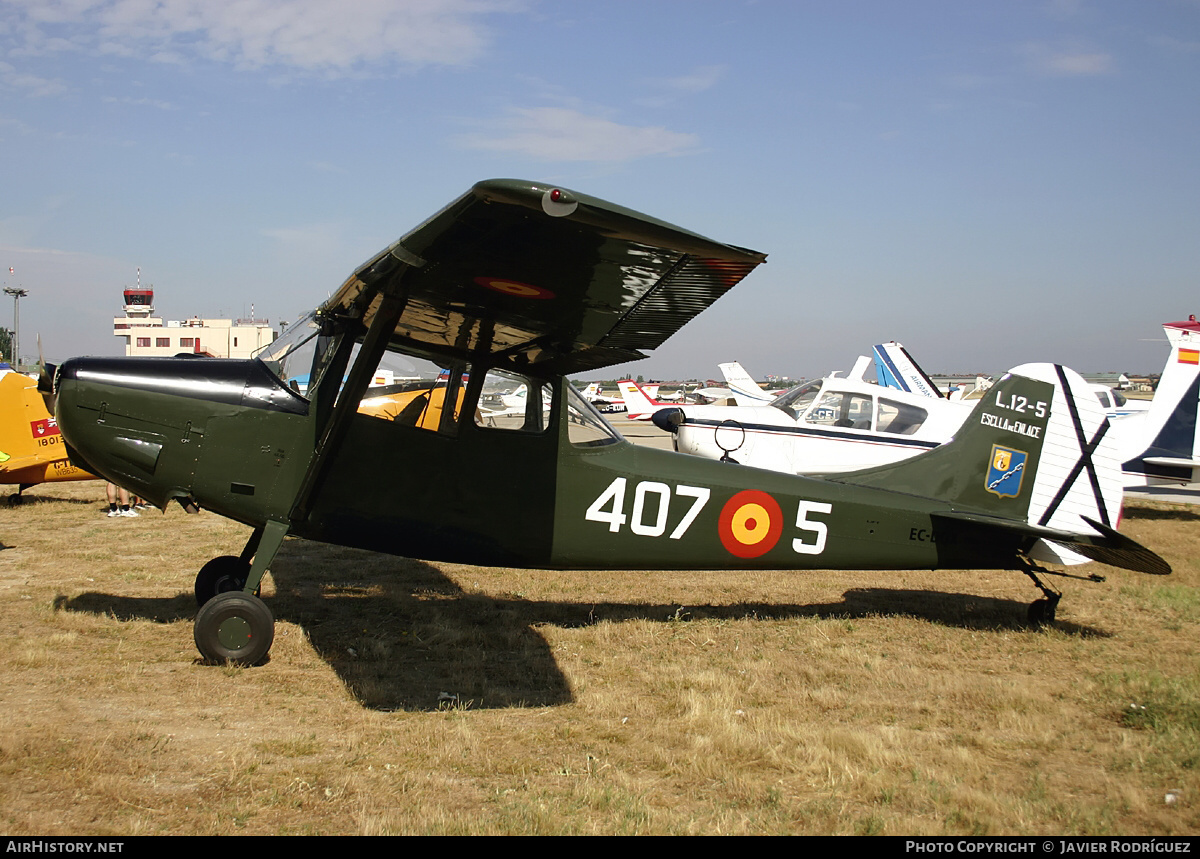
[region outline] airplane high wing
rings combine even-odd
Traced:
[[[873,569],[998,568],[1022,570],[1046,596],[1030,609],[1035,623],[1052,620],[1059,595],[1041,582],[1031,551],[1046,539],[1105,563],[1159,575],[1170,571],[1163,559],[1115,531],[1119,503],[1108,449],[1087,406],[1076,415],[1077,378],[1045,364],[1012,373],[951,444],[943,446],[933,467],[901,462],[887,476],[870,473],[833,482],[730,465],[629,444],[569,384],[568,375],[630,360],[658,346],[765,260],[762,254],[712,240],[591,197],[535,182],[485,181],[357,270],[309,319],[292,327],[260,360],[73,358],[56,370],[58,423],[76,461],[162,506],[175,498],[187,511],[203,507],[254,527],[242,553],[212,559],[196,575],[195,643],[205,659],[254,665],[270,651],[275,625],[269,605],[255,594],[286,534],[422,559],[523,568],[586,569]],[[381,363],[409,365],[405,392],[380,399],[370,389]],[[523,414],[485,413],[485,397],[523,393]],[[304,397],[289,382],[307,377]]]
[[[642,351],[656,348],[765,260],[765,255],[717,243],[665,223],[575,192],[509,180],[485,181],[361,267],[319,311],[320,317],[352,317],[369,329],[382,308],[390,322],[386,335],[389,346],[456,358],[486,359],[490,366],[560,375],[573,374],[645,357]],[[387,298],[399,306],[384,308]]]

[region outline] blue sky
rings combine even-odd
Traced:
[[[848,366],[873,343],[900,339],[930,372],[997,371],[1028,360],[1052,360],[1086,371],[1157,372],[1167,352],[1159,325],[1200,311],[1200,0],[977,0],[552,2],[541,0],[0,0],[0,260],[6,284],[30,290],[21,304],[23,354],[34,354],[39,331],[48,359],[120,352],[110,324],[139,266],[164,317],[259,315],[289,321],[324,299],[356,266],[482,178],[506,176],[548,181],[635,208],[722,241],[768,252],[769,262],[630,373],[659,378],[714,376],[719,361],[739,360],[754,374],[813,375]],[[12,304],[0,296],[0,325],[11,325]]]

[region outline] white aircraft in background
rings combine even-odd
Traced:
[[[628,417],[633,420],[650,420],[654,412],[661,408],[682,404],[705,405],[726,402],[734,397],[728,389],[708,387],[686,391],[682,389],[671,395],[665,395],[661,398],[656,398],[649,388],[631,380],[624,380],[617,383],[622,395]],[[655,392],[658,386],[654,386]]]
[[[796,473],[835,473],[895,462],[935,447],[950,438],[972,410],[973,404],[937,400],[921,395],[881,387],[862,378],[872,360],[861,356],[847,376],[832,375],[794,388],[773,399],[768,406],[687,406],[663,409],[654,416],[655,424],[674,433],[676,450],[767,469]]]
[[[676,403],[657,400],[648,394],[637,382],[630,380],[623,380],[616,383],[622,395],[625,405],[628,418],[632,420],[650,420],[655,411],[665,407],[677,405]]]
[[[1148,410],[1113,419],[1113,425],[1121,432],[1118,452],[1122,455],[1126,487],[1200,483],[1200,438],[1197,433],[1200,422],[1200,324],[1192,314],[1187,321],[1165,323],[1163,327],[1172,348]]]
[[[787,389],[767,391],[763,389],[738,362],[717,364],[726,381],[730,393],[736,401],[736,406],[750,406],[767,405]]]
[[[600,383],[593,382],[580,392],[583,397],[600,411],[608,413],[624,411],[625,405],[622,397],[609,397],[602,394],[600,390]]]
[[[679,407],[662,409],[653,416],[656,425],[675,434],[675,448],[679,451],[772,470],[804,474],[830,474],[897,462],[950,440],[974,404],[873,384],[862,379],[872,359],[860,357],[848,377],[831,376],[790,390],[764,407]],[[1117,452],[1124,465],[1126,486],[1200,481],[1200,443],[1196,431],[1200,406],[1200,322],[1189,320],[1163,325],[1172,348],[1151,407],[1144,412],[1108,417],[1106,433],[1117,439]]]
[[[947,392],[942,392],[899,342],[893,341],[873,346],[876,374],[881,385],[936,398],[957,399],[984,391],[991,386],[990,380],[978,375],[973,388],[956,387]],[[1088,387],[1093,391],[1109,417],[1121,417],[1148,410],[1151,402],[1144,400],[1129,400],[1119,391],[1101,384],[1092,384]]]
[[[895,341],[873,346],[874,359],[877,378],[880,385],[939,399],[948,399],[947,394],[941,391],[901,344]]]

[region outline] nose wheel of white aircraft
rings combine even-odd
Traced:
[[[197,574],[194,589],[197,605],[203,606],[217,595],[223,593],[244,590],[250,569],[250,562],[236,556],[228,555],[214,558],[206,563]],[[255,596],[259,595],[256,589]]]
[[[270,650],[274,635],[274,620],[270,609],[258,598],[242,591],[231,591],[215,595],[200,608],[194,624],[194,642],[206,661],[251,666],[261,661]]]

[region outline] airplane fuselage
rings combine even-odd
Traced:
[[[572,442],[573,425],[565,416],[566,381],[557,380],[553,416],[542,432],[513,432],[462,421],[454,436],[354,413],[343,441],[320,475],[309,474],[319,430],[315,411],[256,360],[138,359],[73,359],[59,368],[58,413],[70,449],[92,469],[162,507],[174,498],[256,527],[273,520],[296,536],[424,559],[522,567],[663,569],[792,568],[1008,567],[1027,538],[993,539],[981,546],[954,534],[934,516],[946,504],[877,489],[818,481],[635,446],[620,438]]]

